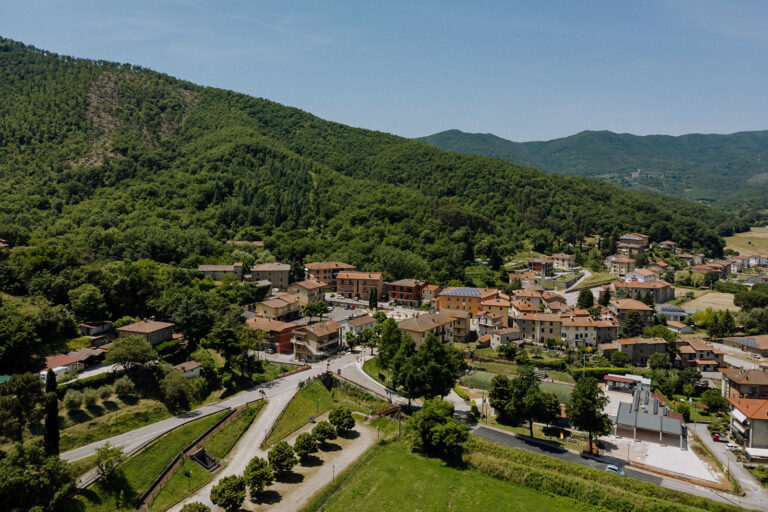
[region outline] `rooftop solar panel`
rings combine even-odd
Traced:
[[[477,297],[481,296],[481,291],[475,288],[463,287],[459,287],[445,292],[445,295],[450,295],[471,296]]]

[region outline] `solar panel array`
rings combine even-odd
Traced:
[[[480,297],[482,294],[480,290],[476,288],[464,287],[459,287],[447,291],[442,294],[447,295],[454,295],[465,296]]]
[[[742,338],[738,338],[734,340],[735,342],[741,344],[751,347],[757,347],[757,342],[753,339]]]

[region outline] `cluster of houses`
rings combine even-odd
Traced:
[[[730,428],[732,433],[743,446],[750,459],[768,459],[768,369],[764,366],[758,369],[724,368],[720,369],[723,375],[722,384],[722,394],[731,403],[730,420]]]
[[[58,353],[45,357],[40,368],[40,378],[44,383],[49,369],[53,371],[57,378],[69,373],[78,373],[100,364],[111,347],[114,339],[130,336],[139,336],[154,346],[166,341],[183,339],[181,335],[174,332],[174,323],[157,321],[153,318],[141,320],[115,329],[111,321],[88,322],[79,324],[81,335],[90,339],[92,346],[67,353]],[[194,361],[188,361],[176,366],[187,378],[199,377],[201,365]]]

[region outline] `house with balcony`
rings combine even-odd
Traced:
[[[471,319],[484,310],[482,303],[488,300],[497,298],[501,296],[499,290],[490,288],[456,287],[447,287],[442,290],[435,300],[435,308],[437,311],[450,310],[457,310],[468,311]]]
[[[681,368],[695,367],[701,372],[716,372],[717,369],[725,366],[724,359],[725,352],[716,348],[702,340],[698,339],[688,339],[678,341],[679,356],[676,362]]]
[[[630,280],[628,281],[616,281],[610,284],[611,292],[614,297],[620,289],[626,290],[628,298],[637,299],[641,299],[648,295],[657,303],[663,303],[674,299],[675,293],[675,287],[669,283],[663,280],[641,281]]]
[[[340,346],[340,325],[336,322],[332,320],[321,322],[296,328],[293,332],[291,342],[294,349],[295,359],[305,362],[316,362],[332,355],[336,353]]]
[[[344,271],[337,274],[336,283],[336,292],[346,298],[352,298],[367,299],[370,295],[371,291],[375,291],[377,297],[381,297],[383,290],[383,283],[382,274],[379,272]]]
[[[544,257],[539,258],[534,258],[528,261],[528,270],[536,274],[544,277],[548,277],[552,275],[554,270],[554,263],[552,259]]]
[[[413,307],[417,307],[421,305],[423,298],[423,292],[428,283],[415,279],[403,279],[388,283],[388,291],[389,299],[396,304]]]
[[[328,286],[326,283],[309,279],[311,280],[298,281],[290,284],[287,289],[288,293],[297,296],[301,302],[302,306],[311,303],[318,302],[324,300],[324,291]]]
[[[661,338],[638,338],[622,338],[609,343],[598,344],[598,352],[605,357],[609,357],[612,352],[619,351],[623,352],[629,356],[632,365],[645,367],[651,354],[658,353],[666,353],[667,349],[667,341]]]
[[[265,346],[270,347],[280,354],[285,353],[290,353],[293,349],[291,342],[292,332],[299,327],[297,324],[260,317],[246,319],[246,325],[251,329],[264,331],[268,335],[268,339],[265,343]]]
[[[627,275],[635,270],[635,260],[623,254],[619,254],[617,255],[609,256],[606,261],[606,265],[610,273],[622,277]]]
[[[562,320],[558,314],[546,313],[531,313],[525,314],[521,317],[514,320],[516,326],[519,330],[523,339],[531,340],[538,343],[542,343],[549,338],[558,339],[562,338],[561,334]]]
[[[339,272],[345,272],[357,270],[355,266],[341,262],[335,261],[330,261],[326,262],[313,262],[305,264],[305,279],[310,279],[328,284],[330,290],[335,290],[337,285],[336,279]]]
[[[643,320],[644,325],[649,327],[654,324],[655,316],[655,310],[644,303],[634,299],[612,299],[609,303],[608,308],[614,320],[621,324],[629,311],[635,310],[639,312]]]
[[[560,253],[551,255],[551,259],[555,267],[567,270],[572,269],[575,265],[575,256],[569,254]]]
[[[629,233],[620,237],[617,242],[617,249],[619,253],[630,255],[636,254],[649,248],[649,237],[650,236],[638,233]]]
[[[720,368],[719,371],[723,374],[722,385],[722,393],[724,397],[735,399],[743,398],[754,399],[768,399],[768,372],[760,369],[726,368]]]
[[[279,292],[268,297],[264,300],[251,306],[251,309],[256,316],[260,316],[264,318],[288,322],[299,318],[302,306],[302,302],[299,296],[283,292]]]
[[[747,454],[751,457],[757,456],[763,458],[768,456],[768,424],[768,400],[762,399],[750,399],[728,398],[731,405],[730,418],[731,431],[746,449]],[[760,450],[756,453],[749,450]]]

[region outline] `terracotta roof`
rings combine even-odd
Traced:
[[[145,320],[118,328],[117,331],[133,333],[149,334],[169,327],[174,327],[173,323],[155,321],[145,319]]]
[[[509,300],[498,298],[493,299],[488,299],[481,302],[481,306],[490,306],[507,307],[511,304]]]
[[[540,308],[534,305],[530,302],[526,300],[519,300],[515,301],[511,301],[510,305],[518,310],[522,312],[539,312]]]
[[[472,314],[468,311],[463,310],[441,309],[438,311],[442,314],[455,318],[469,318]]]
[[[443,315],[439,313],[428,313],[422,315],[410,318],[402,321],[398,323],[398,327],[402,330],[417,332],[424,332],[443,325],[453,323],[455,319],[449,316]]]
[[[696,350],[692,347],[688,345],[684,345],[679,348],[679,352],[682,354],[695,354]]]
[[[764,385],[768,385],[768,372],[757,369],[722,368],[718,370],[723,373],[727,378],[738,384]]]
[[[678,329],[682,329],[689,326],[681,322],[675,321],[667,321],[667,326],[669,327],[673,327]]]
[[[576,258],[574,257],[576,256],[563,253],[556,253],[558,254],[554,254],[550,257],[555,258],[561,258],[559,259],[566,258]]]
[[[500,335],[509,334],[521,331],[517,328],[513,327],[510,327],[506,328],[496,329],[491,333]]]
[[[251,328],[257,330],[262,330],[266,332],[280,332],[296,328],[298,325],[288,322],[283,322],[271,319],[267,319],[262,317],[254,317],[246,320],[246,325]]]
[[[323,270],[346,269],[352,269],[356,268],[352,265],[341,262],[335,261],[330,261],[326,262],[313,262],[305,264],[305,268],[312,270]]]
[[[348,319],[348,323],[353,326],[358,327],[368,325],[377,321],[369,315],[361,315],[363,316],[356,317],[349,320]]]
[[[100,356],[106,353],[106,351],[99,348],[83,348],[76,351],[70,351],[67,355],[76,359],[79,361],[83,361],[89,357]]]
[[[199,362],[195,361],[187,361],[180,364],[173,366],[177,369],[184,373],[191,371],[198,368],[200,368],[203,366]]]
[[[548,313],[527,313],[529,314],[524,314],[522,318],[525,320],[540,321],[556,322],[561,323],[561,318],[558,314]]]
[[[611,261],[617,263],[634,263],[634,260],[624,255],[618,255],[613,257]]]
[[[640,301],[633,299],[614,299],[609,302],[620,310],[628,310],[649,311],[653,311],[653,309],[644,303]]]
[[[688,339],[684,341],[695,350],[700,351],[704,351],[708,350],[713,351],[714,347],[708,343],[703,340],[693,338],[695,339]]]
[[[768,400],[764,399],[740,399],[728,398],[730,403],[747,417],[753,419],[768,420]]]
[[[480,343],[484,343],[491,340],[491,334],[486,334],[482,336],[476,340]]]
[[[389,285],[394,286],[410,287],[414,287],[425,282],[415,279],[401,279],[396,281],[388,283]]]
[[[382,280],[382,273],[378,272],[371,272],[349,271],[343,271],[338,273],[337,278],[340,279],[365,280]]]
[[[70,365],[79,361],[78,359],[69,355],[65,354],[53,354],[55,355],[45,356],[45,369],[51,369],[59,367],[64,366]]]
[[[290,264],[276,263],[265,263],[256,265],[251,268],[251,272],[264,271],[290,271]]]
[[[328,284],[320,281],[314,280],[303,280],[305,281],[294,282],[289,286],[298,286],[307,290],[312,290],[320,288],[327,287]]]
[[[437,291],[439,288],[439,286],[431,284],[427,284],[424,288],[425,290],[432,291]]]
[[[645,268],[640,268],[642,269],[636,269],[636,270],[632,272],[647,277],[651,277],[656,275],[656,273],[650,270]]]
[[[305,330],[311,332],[317,336],[326,336],[333,333],[338,331],[341,327],[339,324],[332,320],[321,322],[301,327],[295,330]]]
[[[527,289],[518,289],[520,290],[515,290],[511,293],[517,297],[543,298],[543,294],[537,290]]]
[[[288,306],[295,303],[299,301],[298,297],[292,296],[281,296],[266,300],[259,303],[265,306],[273,308],[280,308]]]
[[[629,378],[611,375],[606,375],[604,378],[605,382],[606,381],[625,383],[631,384],[635,381],[634,380]]]
[[[631,345],[646,344],[650,345],[663,344],[667,344],[666,340],[659,338],[646,338],[636,337],[634,338],[625,338],[616,340],[619,344],[624,345]]]

